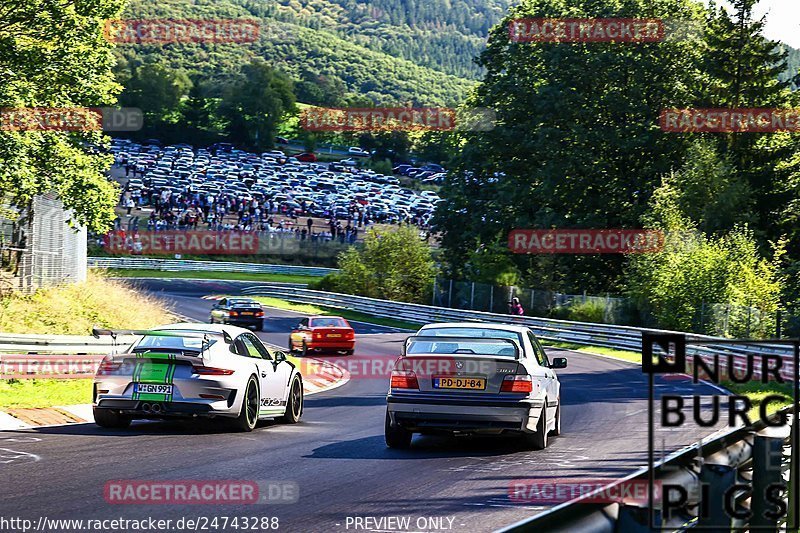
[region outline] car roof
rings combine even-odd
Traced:
[[[316,319],[332,319],[330,318],[345,320],[344,317],[333,315],[313,315],[306,317],[311,320]]]
[[[419,331],[423,331],[427,329],[442,328],[465,328],[480,329],[497,330],[521,333],[525,333],[530,330],[526,326],[509,324],[489,323],[467,322],[455,322],[451,323],[440,323],[428,324],[422,327]]]

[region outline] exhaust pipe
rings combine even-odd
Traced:
[[[143,411],[147,413],[151,412],[151,405],[148,403],[143,403],[141,407]]]
[[[160,404],[153,403],[151,407],[151,411],[153,414],[157,414],[161,412],[162,408]]]

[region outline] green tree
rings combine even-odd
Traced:
[[[257,150],[273,148],[278,124],[287,113],[295,112],[295,100],[291,78],[272,68],[263,59],[255,59],[241,69],[242,70],[225,89],[219,111],[228,120],[228,132],[232,140]]]
[[[485,132],[462,132],[451,142],[459,155],[441,191],[445,200],[437,211],[436,224],[441,233],[445,259],[456,272],[478,243],[502,242],[512,228],[614,228],[637,227],[652,192],[690,146],[690,136],[664,134],[658,127],[659,110],[697,101],[703,96],[702,57],[699,37],[646,44],[590,43],[518,43],[509,41],[508,25],[512,19],[528,17],[657,18],[703,21],[702,6],[689,0],[653,0],[566,2],[559,0],[529,0],[514,8],[490,33],[488,45],[479,62],[488,72],[468,103],[468,107],[493,109],[497,114],[496,128]],[[588,255],[549,257],[514,257],[525,278],[539,285],[554,277],[564,290],[614,291],[618,286],[624,263],[620,257]]]
[[[339,260],[340,273],[336,275],[335,286],[339,291],[354,294],[399,301],[420,303],[428,300],[436,270],[429,246],[421,240],[417,230],[407,226],[391,231],[379,232],[371,229],[366,236],[363,250],[351,248],[341,254]]]
[[[111,70],[113,63],[112,46],[104,39],[102,31],[104,20],[118,18],[122,5],[119,0],[80,0],[62,3],[43,0],[23,0],[3,3],[0,28],[0,108],[56,107],[60,108],[105,106],[114,104],[120,87],[115,81]],[[105,173],[112,159],[88,148],[104,144],[108,140],[98,131],[70,132],[0,131],[0,191],[3,201],[19,205],[27,205],[34,195],[52,190],[57,192],[67,207],[74,209],[76,219],[96,231],[108,230],[113,220],[118,188],[106,179]]]
[[[179,118],[180,107],[184,98],[188,95],[192,87],[192,82],[183,69],[174,69],[160,63],[148,63],[134,68],[120,97],[120,103],[125,106],[141,108],[151,124],[175,122]]]

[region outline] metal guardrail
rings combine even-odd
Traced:
[[[335,308],[347,309],[376,316],[423,324],[434,322],[466,322],[470,321],[510,323],[528,326],[540,338],[547,341],[570,343],[640,352],[643,332],[660,333],[678,333],[666,331],[614,325],[576,322],[544,318],[498,314],[478,311],[461,310],[418,304],[414,304],[349,295],[272,285],[262,285],[242,289],[245,294],[269,296],[294,302],[312,304]],[[758,357],[768,354],[782,357],[782,374],[790,379],[793,375],[792,353],[790,347],[779,345],[746,345],[714,344],[714,341],[724,341],[720,338],[691,334],[692,339],[705,341],[706,345],[689,347],[687,353],[697,353],[705,359],[712,358],[715,354],[726,353],[742,356],[742,360],[735,359],[735,368],[740,371],[745,363],[744,359],[749,353]],[[760,365],[756,365],[754,372],[755,377],[760,377]]]
[[[192,271],[208,271],[298,275],[313,276],[323,276],[337,271],[337,269],[318,267],[233,262],[221,261],[204,261],[165,259],[137,257],[89,257],[87,261],[90,268],[116,269],[141,269],[173,272]]]

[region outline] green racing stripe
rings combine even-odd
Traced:
[[[133,382],[136,383],[163,385],[161,384],[173,385],[174,376],[177,366],[175,363],[166,363],[161,361],[174,361],[176,357],[175,354],[146,352],[136,354],[137,360],[134,367],[133,376]],[[170,394],[144,393],[134,392],[131,399],[138,400],[161,401],[171,402],[174,396]]]

